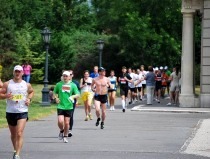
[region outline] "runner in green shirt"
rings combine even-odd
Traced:
[[[68,138],[69,125],[70,119],[72,115],[73,111],[73,107],[74,99],[78,98],[80,93],[79,92],[77,87],[71,80],[71,78],[72,74],[68,71],[64,71],[62,75],[63,77],[63,81],[58,82],[56,85],[54,89],[54,97],[58,106],[57,104],[58,123],[58,127],[60,128],[59,139],[65,141],[63,142],[68,143],[67,136]]]

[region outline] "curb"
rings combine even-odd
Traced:
[[[135,111],[148,112],[164,112],[179,113],[210,113],[210,109],[200,110],[202,108],[183,108],[167,107],[169,108],[163,107],[157,107],[159,108],[151,107],[143,107],[146,105],[138,105],[140,106],[136,106],[131,109],[131,111]]]

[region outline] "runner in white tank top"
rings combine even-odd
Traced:
[[[33,89],[30,84],[22,80],[23,72],[23,68],[19,65],[15,66],[14,69],[13,74],[14,78],[4,83],[0,92],[0,99],[6,99],[7,103],[6,112],[6,116],[9,127],[9,128],[11,135],[11,139],[13,144],[14,150],[13,159],[20,159],[19,155],[23,144],[23,133],[28,117],[28,107],[30,104],[32,96],[33,98],[34,93]]]
[[[27,83],[24,81],[23,80],[19,83],[14,82],[14,81],[12,78],[9,82],[8,80],[7,94],[11,94],[10,93],[14,96],[10,99],[7,99],[6,102],[7,103],[6,112],[11,113],[19,113],[28,112],[28,107],[25,102],[27,98],[27,92],[28,88],[27,87]]]

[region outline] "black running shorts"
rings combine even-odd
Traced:
[[[138,92],[141,92],[141,88],[143,87],[137,87]]]
[[[65,117],[72,117],[73,111],[73,109],[69,110],[57,109],[57,115],[63,115]]]
[[[17,126],[17,121],[21,119],[26,119],[27,122],[28,118],[28,112],[18,113],[12,113],[6,112],[6,117],[8,124],[8,125],[13,126]]]
[[[162,87],[162,83],[158,81],[156,81],[155,90],[157,91],[161,89]]]
[[[123,96],[123,94],[126,98],[128,94],[128,87],[121,87],[120,90],[120,95]]]
[[[101,95],[95,94],[94,97],[95,100],[99,101],[103,104],[107,102],[107,95]]]
[[[137,88],[136,87],[134,88],[129,88],[131,92],[137,93]]]

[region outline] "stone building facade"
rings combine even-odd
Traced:
[[[182,58],[181,67],[182,67],[181,74],[182,72],[181,86],[182,88],[180,96],[180,107],[210,107],[210,0],[182,0],[183,27],[182,38]],[[201,92],[199,98],[195,97],[194,78],[194,53],[195,55],[194,48],[194,16],[199,14],[202,18],[202,22],[201,53],[201,63],[200,80],[200,84]]]

